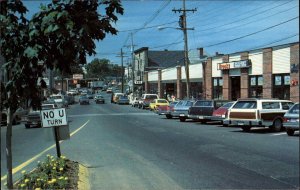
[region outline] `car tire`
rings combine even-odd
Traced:
[[[183,117],[179,117],[180,122],[185,122],[186,120],[187,119]]]
[[[30,124],[25,124],[25,128],[30,128]]]
[[[241,127],[244,132],[248,132],[252,129],[251,128],[250,126],[244,126],[242,127]]]
[[[167,114],[166,117],[168,119],[172,119],[172,115]]]
[[[286,131],[288,136],[293,136],[295,131],[293,129],[287,128]]]
[[[272,127],[271,125],[271,130],[277,132],[281,131],[282,127],[282,120],[280,119],[276,119],[273,123]]]

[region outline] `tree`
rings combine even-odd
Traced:
[[[40,107],[41,101],[39,94],[40,88],[46,87],[45,82],[37,79],[41,78],[46,69],[58,69],[63,73],[71,73],[71,67],[86,62],[86,54],[91,55],[95,54],[95,45],[94,40],[101,40],[105,38],[106,33],[117,34],[117,30],[110,24],[118,20],[116,14],[123,14],[123,9],[119,0],[105,0],[99,1],[95,0],[85,1],[70,0],[66,1],[53,0],[51,4],[41,6],[41,10],[30,20],[25,19],[26,8],[20,0],[13,1],[0,1],[0,25],[1,37],[0,41],[1,53],[5,59],[3,67],[8,72],[8,81],[4,86],[3,90],[7,95],[1,106],[7,108],[7,132],[6,136],[7,178],[7,185],[9,189],[13,189],[11,140],[12,134],[12,116],[20,104],[22,100],[30,100],[30,106],[35,107]],[[99,14],[97,10],[99,6],[104,6],[105,13]]]
[[[95,58],[95,59],[91,61],[92,62],[85,65],[87,72],[87,78],[101,78],[102,80],[110,74],[109,62],[110,62],[109,60],[105,59],[101,59]]]

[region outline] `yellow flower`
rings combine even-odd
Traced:
[[[68,180],[68,177],[63,178],[66,180]]]
[[[55,164],[52,166],[56,167],[58,165]]]
[[[47,153],[47,157],[50,157],[49,153],[48,155]]]
[[[62,159],[66,159],[66,157],[65,156],[61,156]]]
[[[24,179],[26,180],[23,182],[27,183],[31,180],[27,179]]]
[[[37,181],[41,181],[41,179],[39,178],[37,178]]]
[[[52,184],[52,180],[51,180],[47,182],[49,183],[47,184]]]
[[[35,188],[35,190],[41,190],[41,188]]]
[[[19,186],[24,187],[26,186],[26,184],[22,184]]]
[[[61,171],[63,171],[63,168],[58,169]]]
[[[54,170],[56,170],[56,167],[51,168]]]
[[[26,172],[26,170],[24,170],[20,173],[25,174]]]
[[[64,177],[62,176],[57,179],[61,180],[65,178]]]
[[[52,179],[52,183],[55,183],[56,181],[56,179]]]

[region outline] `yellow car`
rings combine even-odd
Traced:
[[[154,99],[150,104],[149,106],[150,110],[158,110],[156,109],[160,106],[168,106],[169,104],[169,102],[165,99]]]

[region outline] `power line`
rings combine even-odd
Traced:
[[[286,21],[280,23],[272,26],[270,27],[265,28],[265,29],[254,32],[243,36],[240,36],[240,37],[225,41],[209,45],[203,47],[210,47],[219,45],[234,41],[244,38],[249,36],[254,35],[259,33],[273,28],[283,24],[287,23],[296,19],[300,17],[298,16],[296,17],[295,17]]]

